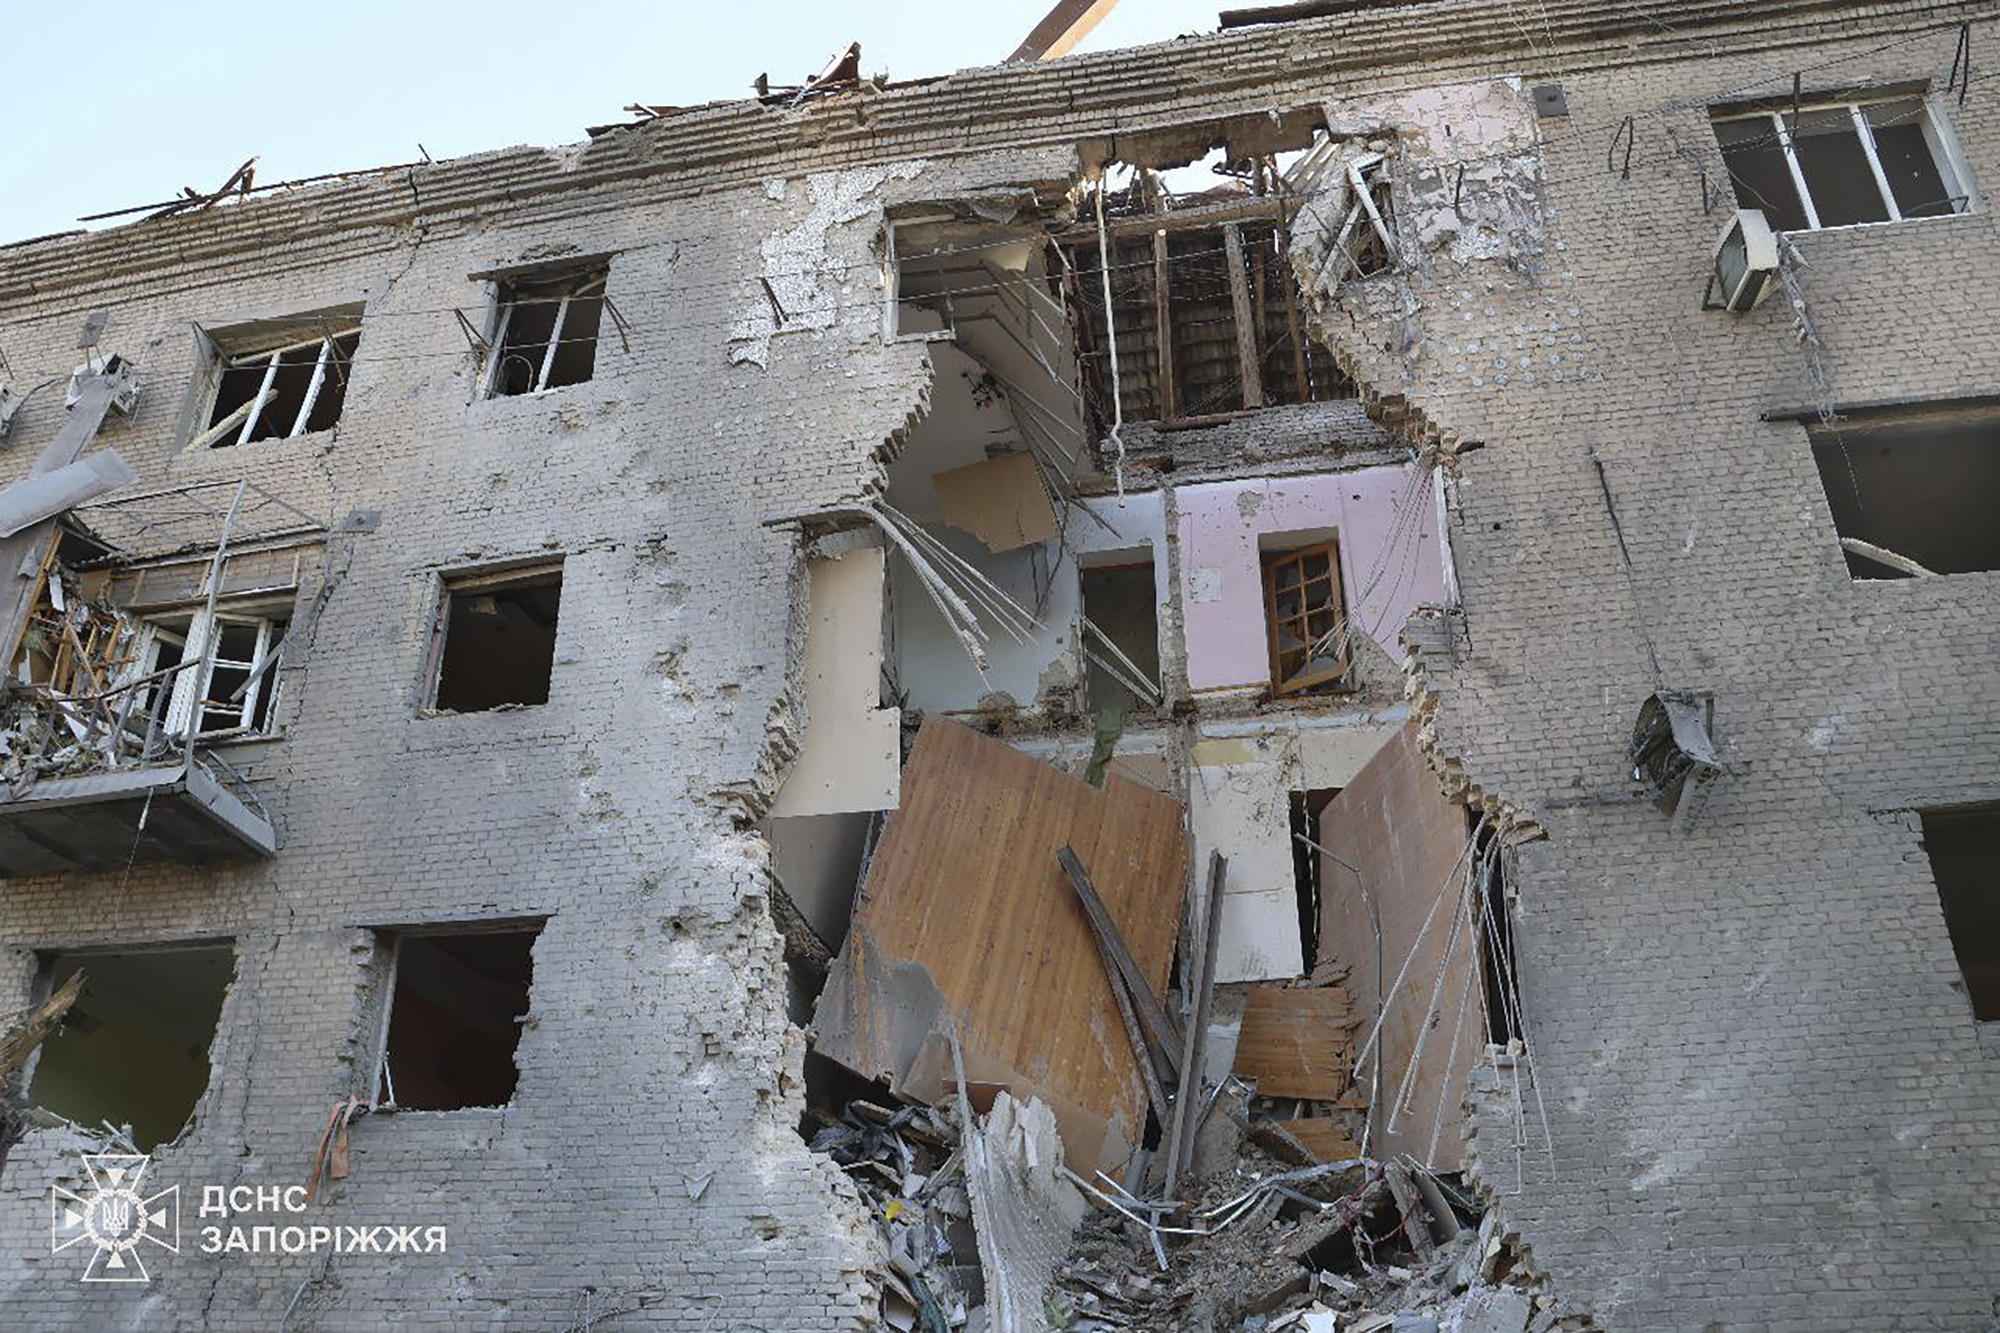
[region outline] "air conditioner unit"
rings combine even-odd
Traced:
[[[1734,214],[1715,247],[1712,271],[1704,297],[1703,308],[1743,312],[1751,309],[1778,288],[1779,255],[1776,237],[1761,210],[1740,210]]]

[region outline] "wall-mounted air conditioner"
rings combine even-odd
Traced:
[[[1703,308],[1743,312],[1751,309],[1778,288],[1779,252],[1775,235],[1760,210],[1740,210],[1734,214],[1715,247],[1712,271],[1704,296]]]

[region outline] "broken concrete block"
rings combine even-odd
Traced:
[[[1462,1333],[1523,1333],[1531,1312],[1531,1301],[1526,1293],[1510,1288],[1489,1288],[1476,1293],[1465,1311],[1461,1325]]]

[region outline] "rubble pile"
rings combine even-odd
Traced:
[[[1162,1269],[1146,1224],[1111,1208],[1088,1219],[1057,1279],[1065,1321],[1054,1326],[1082,1333],[1116,1330],[1241,1330],[1253,1333],[1549,1333],[1593,1327],[1586,1316],[1565,1310],[1521,1265],[1517,1248],[1498,1232],[1497,1220],[1445,1177],[1427,1177],[1424,1192],[1445,1211],[1423,1208],[1406,1217],[1395,1202],[1410,1175],[1402,1165],[1363,1160],[1300,1171],[1262,1160],[1247,1145],[1243,1161],[1192,1189],[1182,1217],[1209,1234],[1167,1236]],[[1453,1233],[1439,1243],[1433,1232]]]

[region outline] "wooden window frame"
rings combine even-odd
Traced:
[[[208,414],[212,415],[227,372],[261,368],[264,374],[256,393],[246,404],[197,433],[184,448],[189,452],[295,438],[308,433],[307,427],[330,372],[340,378],[344,389],[348,370],[357,355],[361,330],[357,321],[340,321],[347,327],[333,328],[316,336],[243,353],[223,355],[216,365],[208,398]],[[313,369],[304,398],[290,425],[259,439],[253,439],[272,394],[273,385],[284,356],[315,349]]]
[[[1317,671],[1307,671],[1289,679],[1283,677],[1280,629],[1283,623],[1299,624],[1301,641],[1308,644],[1307,661],[1311,660],[1309,629],[1311,615],[1331,609],[1336,629],[1344,622],[1345,606],[1337,536],[1289,550],[1264,553],[1261,559],[1271,680],[1274,696],[1281,697],[1302,693],[1314,688],[1343,680],[1349,672],[1350,655],[1346,641],[1341,641],[1335,666]],[[1328,560],[1331,600],[1327,606],[1313,607],[1302,601],[1306,584],[1303,572],[1304,561],[1316,555]],[[1278,570],[1291,565],[1300,566],[1301,608],[1296,615],[1281,617],[1278,610]]]

